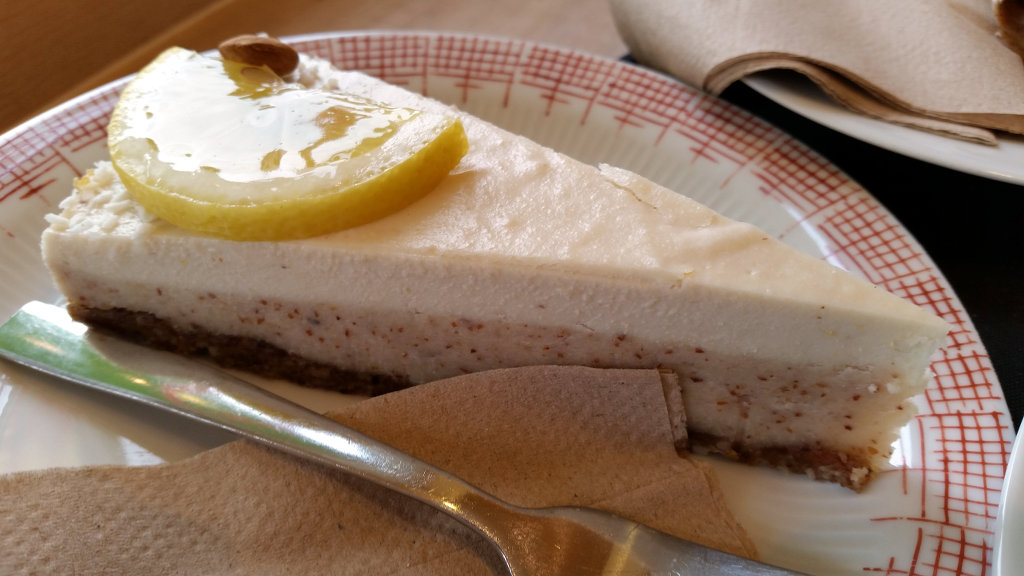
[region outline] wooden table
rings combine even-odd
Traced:
[[[68,3],[64,0],[4,0],[0,29],[0,71],[8,82],[0,83],[0,130],[5,130],[58,102],[136,70],[166,46],[179,45],[198,50],[213,48],[220,40],[240,33],[265,32],[278,36],[346,29],[420,29],[460,31],[515,37],[571,47],[614,58],[627,54],[604,0],[238,0],[181,0],[159,3],[101,0]],[[953,286],[981,335],[1009,401],[1015,424],[1024,418],[1024,240],[1024,187],[969,175],[898,155],[843,135],[804,119],[738,84],[725,91],[724,98],[764,118],[828,158],[879,199],[923,245]]]

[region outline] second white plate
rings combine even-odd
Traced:
[[[784,71],[769,71],[750,76],[743,80],[748,86],[779,104],[822,125],[847,135],[903,155],[966,173],[1016,184],[1024,184],[1024,137],[997,133],[998,146],[990,146],[963,141],[889,123],[853,112],[828,97],[810,81],[797,73]]]

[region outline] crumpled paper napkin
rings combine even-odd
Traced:
[[[835,100],[859,112],[894,123],[990,145],[998,144],[994,131],[1024,134],[1024,65],[1019,55],[1000,39],[991,0],[844,0],[838,3],[815,0],[610,0],[619,32],[636,60],[716,95],[748,74],[771,69],[790,69],[806,75]]]
[[[134,468],[112,466],[16,473],[0,479],[0,574],[241,574],[496,574],[497,555],[470,530],[430,508],[340,472],[240,440],[176,463]],[[677,453],[677,445],[684,441],[684,415],[674,376],[657,370],[605,370],[576,367],[532,367],[477,373],[425,385],[356,403],[332,417],[445,469],[512,502],[528,506],[581,505],[606,509],[711,546],[753,558],[754,546],[726,508],[710,467]]]

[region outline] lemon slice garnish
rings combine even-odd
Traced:
[[[288,84],[267,68],[205,56],[181,48],[170,48],[141,71],[124,89],[107,128],[111,160],[127,189],[146,209],[176,226],[203,234],[237,240],[282,240],[315,236],[363,224],[396,212],[427,194],[456,166],[469,147],[461,123],[454,117],[389,106],[350,95]]]

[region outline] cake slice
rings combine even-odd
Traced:
[[[76,319],[182,353],[207,355],[228,366],[347,392],[378,393],[469,372],[526,365],[567,364],[606,367],[661,367],[678,373],[692,446],[747,461],[781,467],[858,489],[885,463],[899,427],[913,414],[909,399],[924,389],[930,359],[948,332],[944,321],[890,293],[779,242],[753,226],[725,218],[705,206],[622,169],[589,166],[440,103],[358,73],[334,70],[324,61],[303,57],[297,77],[305,85],[340,90],[397,106],[459,115],[470,145],[457,167],[427,196],[396,213],[358,227],[306,239],[273,242],[231,241],[182,230],[152,215],[133,199],[107,161],[80,178],[42,236],[42,254]]]

